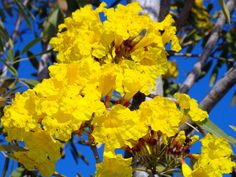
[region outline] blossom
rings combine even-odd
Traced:
[[[162,76],[165,78],[176,78],[178,75],[178,69],[177,64],[173,61],[168,61],[167,65],[168,69],[167,72]]]
[[[151,127],[154,131],[163,133],[163,137],[172,137],[177,133],[183,114],[172,101],[162,97],[157,97],[152,100],[142,103],[139,110],[132,111],[122,103],[130,101],[138,91],[148,95],[155,84],[156,78],[167,71],[167,53],[165,47],[167,43],[171,43],[171,49],[177,51],[181,50],[176,33],[173,19],[170,14],[161,22],[155,22],[147,15],[141,15],[142,8],[136,3],[131,3],[126,6],[118,5],[116,9],[112,8],[105,9],[106,4],[102,3],[96,10],[90,4],[76,11],[59,26],[59,33],[49,42],[58,53],[57,58],[58,62],[49,67],[50,78],[44,80],[35,87],[21,94],[17,94],[11,105],[5,108],[2,121],[8,141],[19,140],[25,143],[26,152],[15,152],[14,157],[28,169],[38,168],[42,175],[49,176],[54,172],[56,161],[61,157],[60,150],[63,142],[67,142],[71,137],[72,133],[78,131],[85,122],[91,122],[91,129],[96,143],[105,144],[105,155],[104,164],[110,163],[116,159],[114,163],[118,163],[113,168],[107,169],[98,164],[97,176],[110,174],[113,169],[117,176],[131,176],[130,160],[121,160],[121,156],[115,156],[114,149],[131,146],[131,141],[136,141],[145,136]],[[105,102],[115,90],[121,97],[118,103],[112,107]],[[102,21],[99,16],[103,12],[106,19]]]
[[[138,3],[131,3],[125,6],[119,4],[116,9],[112,8],[104,8],[105,3],[102,3],[97,9],[93,10],[91,6],[86,6],[74,12],[71,17],[66,18],[64,23],[59,26],[59,33],[50,42],[54,49],[54,50],[58,52],[58,63],[72,63],[91,58],[102,65],[111,64],[117,65],[115,73],[111,78],[111,83],[107,89],[101,84],[102,92],[103,96],[109,93],[112,89],[117,91],[128,100],[136,93],[140,91],[147,95],[150,93],[150,89],[154,87],[156,78],[167,71],[167,53],[165,47],[166,44],[170,42],[173,50],[177,51],[181,49],[176,34],[176,29],[173,25],[174,21],[170,14],[161,22],[155,22],[147,15],[141,15],[142,9]],[[139,79],[131,83],[137,84],[137,88],[132,88],[129,86],[133,79],[127,78],[127,73],[138,76]],[[108,73],[108,65],[101,68],[101,73]],[[103,12],[106,19],[103,22],[99,17],[100,12]],[[109,79],[103,75],[104,79]]]
[[[110,176],[119,177],[131,177],[132,175],[132,169],[131,165],[132,159],[123,159],[121,155],[117,155],[115,156],[110,154],[106,154],[104,157],[104,158],[103,162],[97,164],[96,167],[96,177],[106,177]]]
[[[233,166],[235,166],[235,162],[232,162],[231,157],[233,153],[231,148],[227,141],[225,139],[216,137],[214,135],[208,134],[201,140],[202,144],[201,153],[198,158],[197,162],[193,165],[193,170],[184,163],[183,165],[182,163],[182,169],[184,177],[196,177],[201,176],[212,177],[210,176],[220,177],[224,174],[231,173],[232,171]]]
[[[18,152],[14,152],[13,157],[18,161],[24,165],[28,170],[32,170],[36,168],[40,170],[41,175],[49,177],[55,170],[55,164],[57,160],[61,157],[60,150],[62,147],[61,143],[55,140],[46,133],[48,132],[40,130],[42,131],[34,132],[29,132],[24,134],[25,149],[26,147],[28,151]]]
[[[144,102],[140,105],[141,119],[144,125],[149,126],[155,131],[161,131],[161,132],[169,137],[174,136],[177,132],[182,119],[182,115],[180,111],[178,109],[176,105],[173,101],[163,97],[159,96],[158,96],[153,99],[154,100],[149,100]]]
[[[18,93],[16,95],[12,105],[10,106],[6,106],[4,109],[4,115],[1,119],[1,121],[4,127],[4,131],[9,133],[7,138],[9,142],[15,139],[22,139],[23,137],[24,132],[35,131],[39,129],[39,126],[38,121],[40,121],[40,116],[39,116],[34,112],[37,107],[38,102],[37,97],[34,91],[30,89],[22,94]]]
[[[191,98],[186,94],[176,93],[174,96],[176,97],[180,106],[180,107],[183,111],[187,111],[187,114],[194,122],[203,121],[207,118],[208,118],[208,113],[200,108],[199,108],[198,104],[196,100]]]
[[[106,112],[103,116],[98,117],[98,116],[94,118],[94,130],[92,134],[94,137],[96,142],[100,144],[104,143],[105,145],[105,152],[110,152],[114,153],[115,148],[121,148],[125,146],[130,144],[129,141],[130,139],[136,140],[145,135],[148,129],[148,128],[144,126],[140,123],[139,114],[137,111],[131,111],[127,108],[123,106],[118,104],[118,105],[113,106],[111,110]]]

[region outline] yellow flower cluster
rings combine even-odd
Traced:
[[[66,18],[64,24],[60,25],[60,31],[57,36],[51,40],[51,44],[58,53],[58,62],[49,68],[50,72],[50,78],[44,80],[34,88],[21,94],[17,93],[12,105],[5,108],[2,122],[9,141],[17,140],[26,142],[24,147],[27,151],[14,153],[13,157],[23,164],[28,169],[38,168],[43,176],[49,176],[55,171],[55,163],[61,156],[60,152],[64,142],[66,142],[71,138],[71,134],[81,129],[81,125],[88,120],[91,124],[92,135],[97,144],[105,144],[104,160],[103,164],[98,164],[96,176],[108,176],[112,174],[116,176],[131,176],[130,159],[124,159],[114,153],[117,148],[131,148],[137,142],[151,132],[157,136],[151,140],[156,141],[156,137],[161,137],[162,146],[166,147],[170,139],[175,139],[179,126],[185,122],[187,117],[195,121],[202,121],[208,117],[207,113],[199,108],[196,100],[192,99],[187,95],[179,93],[175,95],[179,103],[180,109],[175,101],[159,96],[151,100],[143,102],[138,110],[130,111],[129,102],[138,91],[149,94],[158,76],[165,73],[167,69],[167,63],[165,45],[170,41],[172,49],[176,51],[181,50],[175,34],[176,30],[173,25],[173,18],[169,15],[161,22],[153,22],[148,15],[140,15],[141,9],[137,3],[132,3],[126,6],[120,5],[115,9],[106,9],[104,2],[97,9],[93,10],[92,6],[86,6],[73,13],[72,17]],[[180,153],[187,144],[185,135],[182,131],[176,138],[181,142],[178,147],[173,146],[171,152]],[[118,93],[120,97],[115,106],[111,97],[114,92]],[[103,21],[99,20],[102,13],[107,18]]]
[[[210,15],[208,9],[204,7],[203,2],[203,0],[195,0],[194,5],[194,6],[191,11],[192,11],[193,14],[195,18],[197,27],[201,29],[207,30],[212,29],[213,25],[211,21],[210,20]]]
[[[202,151],[198,158],[197,162],[193,165],[193,170],[185,163],[182,164],[182,169],[184,177],[197,177],[201,176],[212,177],[220,177],[224,174],[230,173],[232,172],[232,168],[236,165],[236,163],[231,161],[231,156],[233,153],[231,148],[227,141],[225,139],[216,137],[210,134],[208,134],[201,140],[202,144]]]
[[[122,156],[118,155],[114,157],[115,156],[107,154],[103,156],[105,157],[104,158],[103,163],[101,163],[97,164],[96,169],[96,177],[131,177],[132,175],[132,170],[131,163],[132,159],[124,159]]]
[[[79,129],[81,125],[84,121],[89,120],[94,116],[100,116],[106,109],[104,104],[100,101],[101,95],[97,88],[97,77],[94,73],[99,68],[99,64],[93,61],[88,59],[75,64],[56,64],[50,67],[50,79],[46,79],[35,87],[21,94],[17,93],[12,105],[8,106],[4,109],[4,115],[2,119],[4,130],[8,135],[7,137],[8,141],[19,140],[25,142],[25,148],[29,151],[23,152],[18,152],[14,153],[15,158],[25,165],[26,168],[31,169],[36,168],[40,169],[42,175],[49,176],[55,171],[55,163],[60,157],[60,148],[62,148],[62,142],[66,142],[70,139],[73,132]],[[55,158],[50,156],[50,154],[55,154]],[[85,66],[88,70],[84,70]]]
[[[155,22],[147,15],[140,15],[142,10],[138,3],[131,3],[126,6],[118,5],[116,9],[110,8],[108,9],[104,8],[105,4],[104,2],[95,10],[93,10],[92,6],[87,6],[73,13],[72,17],[66,18],[64,23],[59,26],[60,32],[54,39],[53,37],[50,43],[58,53],[58,62],[65,63],[77,62],[86,58],[90,57],[97,61],[102,65],[103,77],[103,81],[110,85],[106,87],[104,95],[108,93],[113,89],[117,91],[128,100],[138,91],[148,94],[150,93],[150,88],[154,88],[156,78],[167,71],[167,63],[165,45],[170,41],[172,50],[178,51],[181,49],[179,45],[178,39],[175,34],[177,29],[172,24],[175,22],[169,14],[162,22]],[[100,20],[100,14],[103,13],[106,19],[103,21]]]
[[[170,78],[176,78],[178,75],[178,67],[176,63],[174,62],[176,61],[168,61],[167,65],[168,69],[166,73],[163,75],[163,78],[167,78],[165,79]]]
[[[111,110],[107,110],[104,115],[99,116],[95,116],[93,120],[94,122],[94,130],[92,134],[95,138],[96,142],[105,144],[105,153],[107,152],[115,154],[115,149],[124,147],[128,145],[132,147],[130,140],[135,141],[144,136],[148,133],[149,128],[157,132],[161,132],[164,137],[171,137],[175,136],[178,131],[179,126],[182,124],[185,118],[189,114],[183,112],[179,110],[175,102],[167,98],[159,96],[156,96],[153,100],[149,100],[142,103],[141,104],[139,109],[132,111],[128,108],[119,104],[112,107]],[[183,93],[178,95],[184,95]]]
[[[207,117],[208,119],[208,113],[205,111],[199,108],[197,101],[195,99],[191,99],[187,94],[183,94],[177,93],[174,96],[176,97],[180,106],[181,110],[185,113],[187,113],[188,117],[186,118],[190,118],[190,119],[195,122],[199,122],[204,121]]]

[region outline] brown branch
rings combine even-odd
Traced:
[[[236,66],[232,68],[231,68],[225,76],[220,80],[216,83],[216,84],[211,90],[208,94],[203,100],[200,104],[201,107],[205,110],[209,112],[212,110],[212,109],[225,94],[236,84]]]
[[[96,163],[100,163],[101,161],[99,157],[98,151],[96,145],[90,145],[90,147],[92,151],[96,161]]]
[[[170,1],[168,0],[161,0],[160,9],[158,20],[159,21],[165,20],[164,19],[169,12],[170,8]]]
[[[193,6],[194,2],[194,0],[186,0],[185,4],[181,13],[180,14],[179,18],[177,19],[176,24],[176,25],[178,31],[182,26],[184,26],[187,21],[188,18],[191,10]]]
[[[202,101],[201,100],[200,106],[202,109],[208,111],[206,112],[210,112],[212,109],[225,94],[236,84],[236,66],[235,66],[229,70],[223,78],[219,80],[216,84]],[[186,124],[185,124],[181,126],[180,129],[185,131],[188,133],[192,131],[192,128]],[[188,124],[195,126],[197,125],[189,119]]]
[[[226,21],[225,15],[221,12],[219,17],[211,34],[205,46],[202,54],[199,58],[199,60],[194,66],[192,72],[188,75],[186,79],[182,85],[179,90],[179,92],[186,93],[187,93],[192,86],[198,78],[199,77],[203,67],[211,53],[217,42],[219,40],[220,34],[224,25]],[[230,12],[233,10],[235,2],[235,0],[229,0],[226,5]]]

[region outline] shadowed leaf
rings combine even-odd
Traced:
[[[34,39],[26,45],[23,49],[21,55],[23,55],[32,47],[37,43],[41,41],[41,38],[39,37]]]
[[[27,51],[27,55],[29,59],[30,62],[35,69],[38,69],[39,65],[38,61],[36,57],[31,51]]]
[[[20,13],[21,13],[25,20],[27,24],[30,29],[31,31],[32,29],[32,25],[29,17],[26,11],[27,8],[24,6],[22,2],[18,0],[14,0],[18,8]]]
[[[219,137],[225,138],[230,144],[235,145],[236,145],[236,139],[235,139],[232,137],[228,135],[214,123],[209,119],[208,119],[202,123],[198,123],[198,125],[202,127],[202,128],[215,135]]]

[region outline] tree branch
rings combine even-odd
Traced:
[[[160,10],[160,1],[162,0],[132,0],[132,2],[139,2],[143,10],[143,13],[148,13],[153,20],[157,21],[158,19],[159,14]]]
[[[185,4],[181,13],[180,14],[179,18],[177,19],[176,24],[177,30],[178,30],[183,26],[184,26],[187,21],[188,18],[191,10],[193,6],[194,2],[194,0],[187,0],[187,2],[185,2]]]
[[[199,61],[194,65],[192,72],[188,75],[186,79],[182,85],[179,90],[179,92],[186,93],[187,93],[194,83],[198,78],[199,77],[203,67],[211,53],[217,42],[219,40],[220,34],[224,25],[226,21],[225,15],[221,12],[219,17],[211,34],[205,46],[202,55],[199,57]],[[235,0],[229,0],[226,5],[230,12],[233,10],[235,2]]]
[[[200,107],[208,112],[210,112],[212,109],[225,94],[236,84],[236,65],[229,70],[223,78],[219,80],[207,95],[201,102],[200,105]],[[192,130],[192,128],[186,124],[183,125],[179,128],[187,132],[191,132]],[[196,126],[196,124],[190,120],[186,123],[193,125],[194,126]]]
[[[169,12],[170,8],[170,1],[168,0],[161,0],[160,9],[159,16],[158,17],[158,21],[160,21],[164,20],[164,19]]]
[[[236,66],[234,66],[234,67],[230,69],[226,75],[220,80],[216,83],[216,84],[211,90],[208,94],[203,100],[200,104],[201,107],[205,110],[209,112],[212,110],[212,109],[225,94],[236,84]]]

